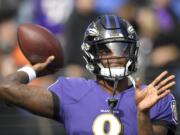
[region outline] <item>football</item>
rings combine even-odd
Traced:
[[[20,24],[17,31],[18,43],[21,50],[24,55],[32,65],[39,63],[45,62],[48,57],[52,55],[56,56],[55,57],[54,61],[50,64],[48,65],[47,69],[58,69],[62,67],[64,58],[63,57],[63,51],[61,45],[59,41],[50,31],[43,27],[39,25],[33,24]]]

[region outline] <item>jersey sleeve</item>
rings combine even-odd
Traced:
[[[151,116],[151,120],[154,125],[160,125],[165,126],[168,130],[168,132],[172,134],[172,133],[176,131],[175,130],[177,125],[178,119],[177,114],[176,101],[173,95],[171,94],[168,95],[159,101],[152,109],[150,114]]]
[[[60,81],[61,83],[61,78],[58,78],[55,83],[51,84],[48,88],[48,90],[52,93],[54,106],[54,119],[62,123],[63,122],[62,113],[62,109],[60,109],[62,105],[61,106],[61,102],[60,99],[62,98],[60,98],[62,94],[61,93],[62,85],[61,87]]]

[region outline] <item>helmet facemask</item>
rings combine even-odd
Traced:
[[[121,79],[131,74],[136,71],[136,66],[138,49],[136,46],[136,42],[132,42],[116,41],[114,42],[110,42],[93,45],[91,47],[87,53],[86,51],[86,58],[85,58],[87,63],[86,68],[90,71],[99,76],[103,77],[107,79],[114,80],[115,77],[119,79]]]

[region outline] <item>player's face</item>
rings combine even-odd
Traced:
[[[127,59],[129,56],[130,49],[129,48],[129,44],[127,43],[115,42],[113,43],[108,43],[101,46],[97,46],[99,47],[98,50],[99,50],[98,53],[100,61],[105,68],[110,67],[121,67],[126,65]]]
[[[127,58],[124,57],[123,59],[122,57],[120,58],[116,56],[112,56],[114,55],[112,53],[108,53],[108,54],[103,53],[99,55],[100,61],[105,68],[112,67],[120,67],[125,66],[126,62],[127,62]]]

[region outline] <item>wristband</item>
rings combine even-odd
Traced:
[[[24,67],[23,67],[17,70],[19,73],[20,71],[24,72],[28,75],[29,81],[29,82],[36,78],[36,73],[34,69],[30,67],[26,66]]]

